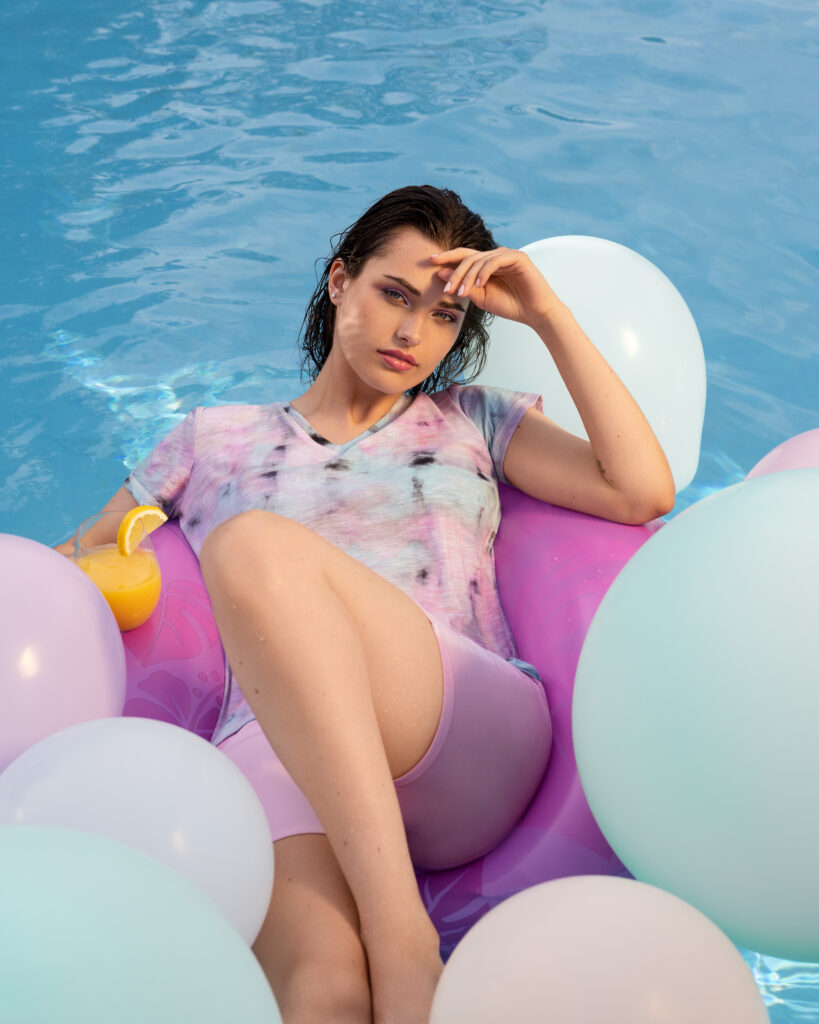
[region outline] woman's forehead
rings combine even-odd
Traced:
[[[429,262],[429,257],[442,249],[440,245],[414,228],[403,228],[393,233],[383,247],[373,254],[367,265],[379,270],[384,269],[387,265],[396,266],[401,265],[406,269],[414,267],[421,270],[434,272],[437,268]]]

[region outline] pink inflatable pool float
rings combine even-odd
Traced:
[[[162,575],[162,589],[158,605],[145,624],[122,634],[126,660],[126,690],[123,715],[154,719],[177,725],[210,740],[222,705],[225,677],[225,657],[197,558],[176,521],[172,520],[151,534]]]
[[[441,937],[445,957],[467,930],[493,906],[524,888],[555,878],[581,874],[628,875],[594,821],[579,782],[571,738],[571,706],[575,672],[583,640],[596,609],[619,570],[660,525],[624,526],[538,502],[516,489],[499,484],[502,519],[495,543],[496,567],[500,599],[518,646],[520,657],[538,669],[549,700],[553,729],[552,754],[541,786],[520,822],[496,848],[469,864],[441,871],[418,873],[419,888]],[[218,716],[224,688],[224,655],[196,558],[176,523],[170,521],[152,535],[163,576],[163,593],[157,609],[145,625],[122,635],[126,647],[127,685],[124,714],[153,718],[177,724],[209,740]]]

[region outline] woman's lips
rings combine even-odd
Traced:
[[[380,350],[379,353],[384,361],[392,368],[397,370],[404,371],[414,368],[416,364],[398,353],[393,351],[386,351]]]

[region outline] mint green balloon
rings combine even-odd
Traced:
[[[28,825],[0,827],[0,1019],[18,1024],[183,1024],[220,1024],[235,1020],[247,1024],[275,1024],[281,1020],[271,989],[253,953],[223,912],[182,875],[140,851],[101,836],[77,830]]]
[[[764,476],[735,485],[692,506],[654,535],[629,561],[606,594],[588,632],[578,665],[573,708],[573,735],[580,778],[593,813],[609,843],[636,878],[676,894],[706,914],[741,947],[792,960],[819,962],[819,815],[815,806],[819,781],[819,469],[801,469]]]

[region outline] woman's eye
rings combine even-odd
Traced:
[[[407,299],[403,292],[397,289],[389,287],[384,287],[380,290],[390,299],[399,301],[403,304],[407,304]],[[441,318],[446,323],[451,324],[457,323],[457,318],[452,314],[443,310],[438,310],[432,315],[437,318]]]

